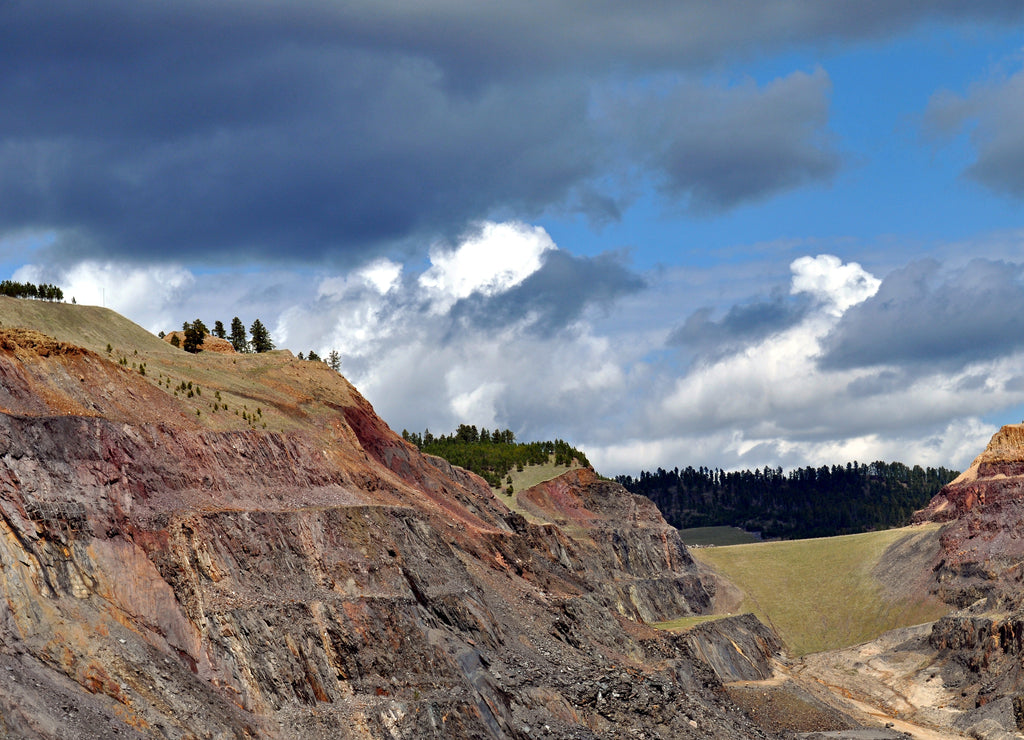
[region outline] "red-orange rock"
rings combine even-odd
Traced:
[[[0,331],[0,579],[5,607],[0,620],[0,668],[14,678],[0,687],[0,711],[6,731],[20,737],[197,737],[245,738],[524,737],[526,724],[558,737],[599,737],[631,731],[679,737],[692,736],[691,718],[699,717],[708,737],[760,736],[718,689],[717,678],[679,642],[642,623],[700,611],[711,598],[678,536],[649,502],[579,469],[521,495],[529,520],[506,509],[479,477],[424,455],[395,435],[348,382],[321,363],[301,363],[288,355],[188,358],[161,347],[131,356],[135,371],[105,355],[32,334]]]

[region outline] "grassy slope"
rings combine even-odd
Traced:
[[[950,608],[913,586],[900,593],[882,583],[874,574],[889,548],[911,536],[924,540],[935,536],[939,525],[916,527],[821,539],[772,542],[691,550],[693,556],[737,585],[746,596],[740,611],[751,611],[775,628],[794,654],[800,655],[862,643],[894,628],[931,621],[948,612]],[[923,558],[919,568],[925,569],[928,564]]]
[[[547,464],[541,465],[525,465],[523,471],[518,471],[514,468],[508,473],[511,477],[514,492],[511,496],[506,493],[506,483],[499,488],[491,488],[492,492],[507,506],[512,510],[522,514],[532,521],[536,518],[518,504],[518,494],[540,483],[553,479],[571,469],[580,467],[579,463],[574,459],[572,466],[554,465],[554,455],[551,455]]]
[[[3,326],[31,328],[54,337],[62,341],[85,347],[99,353],[103,353],[108,342],[115,347],[128,348],[149,354],[169,354],[178,351],[151,333],[111,310],[102,307],[46,302],[0,296],[0,320]]]
[[[196,415],[197,422],[216,431],[254,428],[281,431],[307,427],[311,420],[307,414],[315,414],[320,407],[310,395],[327,386],[335,399],[339,391],[336,374],[323,363],[298,361],[286,350],[256,355],[210,353],[189,354],[173,346],[117,313],[101,307],[0,297],[0,326],[31,328],[68,343],[84,347],[114,362],[126,359],[128,368],[146,363],[145,380],[172,396],[179,382],[192,382],[202,393],[191,398],[180,392],[175,398],[187,415]],[[214,411],[216,391],[228,408]],[[242,414],[249,416],[253,421],[244,421]]]

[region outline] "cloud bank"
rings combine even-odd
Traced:
[[[531,219],[548,212],[582,210],[598,222],[616,217],[636,189],[630,180],[657,182],[669,207],[716,214],[800,188],[829,183],[843,165],[838,143],[829,129],[829,75],[820,69],[779,74],[774,80],[714,83],[706,73],[755,55],[888,38],[931,22],[1001,24],[1023,17],[1016,2],[785,3],[753,2],[623,4],[575,0],[544,8],[518,0],[496,4],[365,2],[176,2],[101,0],[85,4],[58,0],[51,3],[0,3],[0,99],[0,238],[32,230],[52,238],[46,259],[118,259],[227,265],[242,261],[312,264],[325,260],[349,267],[463,233],[467,225],[490,219]],[[1011,90],[980,90],[941,115],[955,126],[963,116],[980,116],[985,134],[975,176],[1016,193],[1018,137],[1005,119],[1018,79]]]
[[[583,259],[559,247],[543,229],[520,222],[481,223],[461,240],[435,244],[425,265],[376,258],[350,270],[301,275],[291,271],[255,276],[227,271],[195,273],[180,267],[125,268],[86,262],[64,272],[54,267],[26,266],[17,279],[61,283],[82,302],[97,297],[101,285],[122,287],[106,291],[107,304],[128,314],[152,330],[176,328],[168,319],[190,309],[205,321],[262,318],[280,348],[342,353],[343,371],[395,429],[449,431],[460,423],[513,428],[522,438],[564,437],[582,446],[606,474],[689,464],[734,468],[898,459],[923,464],[966,466],[995,430],[983,417],[1024,402],[1020,316],[1024,314],[1024,264],[977,259],[962,267],[918,260],[879,278],[863,266],[828,254],[792,256],[788,261],[789,278],[768,292],[713,306],[694,304],[703,294],[678,287],[678,277],[661,271],[638,274],[615,252]],[[628,316],[638,311],[647,316],[646,331],[637,332]],[[501,251],[502,261],[477,260],[477,256]]]

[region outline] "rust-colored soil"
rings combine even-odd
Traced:
[[[206,334],[199,349],[204,352],[212,352],[226,354],[236,354],[234,347],[228,340]],[[183,345],[185,338],[184,332],[176,330],[168,333],[163,337],[164,341],[174,346],[174,339],[177,339],[179,347]]]

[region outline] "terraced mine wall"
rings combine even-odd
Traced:
[[[619,737],[629,733],[678,738],[764,737],[721,692],[721,681],[694,645],[652,629],[645,622],[701,612],[713,596],[676,534],[649,503],[586,471],[577,471],[537,492],[530,521],[499,503],[481,479],[426,457],[394,435],[344,380],[321,382],[316,408],[295,359],[276,357],[274,394],[293,393],[297,401],[269,409],[292,425],[288,431],[213,431],[149,380],[87,350],[7,332],[0,342],[0,587],[0,674],[10,678],[0,689],[0,734],[26,738],[327,738],[436,738]]]

